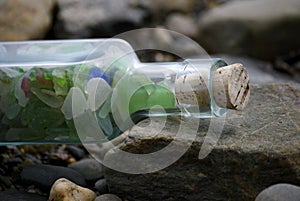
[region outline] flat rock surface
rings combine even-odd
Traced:
[[[258,194],[266,188],[277,183],[291,183],[300,186],[300,114],[300,84],[285,83],[283,84],[272,84],[256,86],[251,86],[251,97],[246,110],[238,112],[232,110],[227,114],[225,123],[219,140],[211,153],[203,159],[198,159],[199,151],[202,146],[210,124],[210,119],[201,119],[196,139],[189,138],[187,134],[185,138],[177,139],[175,143],[181,144],[193,139],[193,144],[183,156],[169,167],[153,173],[136,175],[123,173],[110,169],[106,169],[105,176],[110,192],[118,195],[123,199],[136,200],[236,200],[253,201]],[[167,121],[163,130],[155,132],[156,127],[134,128],[126,141],[118,146],[123,150],[134,153],[149,153],[157,151],[169,144],[173,139],[178,129],[178,124],[171,119]],[[118,150],[106,154],[106,161],[117,160]],[[139,126],[147,126],[150,121],[146,120]],[[215,138],[219,138],[216,133]],[[138,165],[138,159],[135,164]]]

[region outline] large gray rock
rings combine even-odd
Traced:
[[[104,194],[99,196],[94,200],[97,201],[122,201],[118,196],[111,194]]]
[[[300,32],[300,0],[254,0],[247,0],[245,1],[235,1],[229,2],[217,8],[213,9],[201,18],[199,24],[199,33],[198,40],[208,51],[213,52],[235,54],[242,54],[259,57],[265,59],[273,59],[280,55],[286,54],[290,51],[300,49],[300,42],[299,38]]]
[[[21,40],[40,39],[44,38],[51,26],[52,22],[52,10],[54,6],[54,0],[42,0],[44,1],[36,0],[29,0],[25,1],[13,0],[0,0],[0,40]]]
[[[54,32],[55,36],[59,38],[76,38],[95,37],[112,36],[118,33],[132,29],[136,27],[139,27],[143,20],[145,13],[142,9],[137,8],[133,5],[131,5],[130,0],[125,0],[121,1],[117,0],[112,0],[108,1],[104,0],[87,0],[83,1],[79,0],[57,0],[58,6],[57,23],[56,21]]]
[[[268,85],[252,86],[251,97],[249,104],[245,110],[240,112],[232,111],[226,116],[226,120],[221,137],[211,153],[203,159],[199,160],[198,156],[210,123],[209,119],[201,119],[197,137],[188,150],[180,159],[170,166],[162,170],[153,173],[134,175],[122,173],[111,169],[106,169],[105,176],[110,192],[118,194],[123,199],[136,200],[234,200],[253,201],[260,192],[272,184],[282,182],[300,185],[300,143],[299,139],[300,117],[300,84],[270,84]],[[118,146],[123,150],[133,153],[151,153],[164,147],[172,141],[180,146],[190,141],[188,135],[173,141],[174,137],[178,130],[179,124],[170,119],[161,132],[158,126],[147,127],[140,129],[134,128],[127,140]],[[105,160],[117,163],[118,150],[113,150],[107,154]],[[147,126],[148,121],[140,122],[140,126]],[[170,150],[170,156],[178,150]],[[134,165],[139,166],[138,159]],[[157,163],[161,162],[158,157]]]

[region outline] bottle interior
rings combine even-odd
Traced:
[[[125,41],[115,39],[110,41],[104,40],[49,41],[21,42],[9,42],[0,44],[0,145],[19,144],[84,143],[98,143],[108,141],[116,137],[143,119],[153,116],[181,116],[203,118],[212,116],[212,109],[217,111],[215,105],[200,108],[194,105],[186,105],[178,104],[174,90],[176,80],[179,74],[188,72],[184,72],[186,64],[181,62],[167,63],[140,63],[131,47]],[[210,65],[208,62],[202,65]]]

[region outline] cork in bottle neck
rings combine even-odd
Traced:
[[[178,78],[175,83],[175,92],[177,103],[181,105],[185,104],[188,105],[198,105],[199,107],[206,106],[210,106],[211,102],[210,97],[212,97],[217,105],[222,108],[226,108],[236,110],[242,110],[246,106],[249,99],[250,94],[249,81],[249,77],[246,70],[242,64],[238,63],[222,67],[215,70],[210,77],[211,81],[210,82],[212,86],[210,92],[208,85],[207,77],[198,73],[193,72],[189,74],[184,75]]]

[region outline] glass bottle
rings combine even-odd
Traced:
[[[0,42],[0,145],[18,144],[81,143],[96,143],[113,139],[143,119],[152,116],[183,116],[187,118],[205,118],[216,117],[224,115],[228,109],[242,109],[248,100],[249,94],[249,81],[246,70],[239,64],[227,65],[222,59],[189,59],[179,62],[153,63],[144,63],[140,62],[133,49],[126,41],[119,39],[86,39],[78,40],[35,41],[23,42]],[[84,135],[78,137],[78,132]]]

